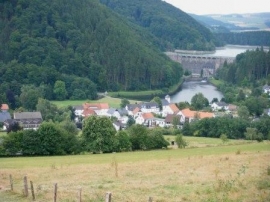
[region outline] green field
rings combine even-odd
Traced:
[[[0,132],[0,137],[2,137],[6,135],[6,132]]]
[[[218,146],[235,145],[252,143],[252,141],[242,140],[228,139],[228,141],[223,143],[221,139],[219,138],[215,138],[199,137],[189,136],[185,136],[183,137],[188,144],[187,148],[205,147],[214,147]],[[175,140],[175,136],[169,136],[165,135],[164,138],[168,141],[170,142]]]
[[[104,98],[97,100],[74,100],[56,101],[51,101],[51,103],[55,104],[59,107],[64,107],[71,106],[82,105],[82,104],[87,102],[88,103],[108,103],[110,107],[118,108],[120,107],[121,99],[117,98],[108,97],[104,97]],[[131,104],[132,103],[139,102],[134,100],[129,100]]]
[[[123,91],[113,92],[109,92],[108,94],[113,97],[127,97],[142,96],[142,97],[145,96],[151,96],[163,94],[165,93],[161,90],[150,90],[148,91]]]
[[[63,165],[68,165],[95,164],[103,164],[110,163],[114,157],[117,158],[119,163],[131,163],[147,161],[152,160],[166,160],[168,157],[173,158],[182,158],[198,156],[213,155],[230,154],[234,153],[239,150],[243,152],[249,152],[270,151],[270,146],[269,142],[259,143],[254,142],[251,144],[227,145],[216,147],[207,147],[179,149],[158,150],[150,151],[146,151],[128,152],[107,154],[97,155],[87,154],[83,155],[65,156],[41,157],[29,157],[7,158],[2,158],[0,162],[0,170],[4,168],[13,169],[24,168],[41,167],[39,168],[49,167],[54,164],[57,167]]]
[[[223,81],[214,79],[215,78],[213,78],[208,81],[214,85],[214,86],[218,86],[224,83]]]
[[[167,94],[172,94],[176,93],[179,89],[183,82],[183,79],[181,79],[177,84],[167,89],[157,90],[136,91],[124,91],[112,92],[108,92],[109,96],[114,97],[125,98],[136,99],[136,100],[140,99],[146,100],[144,99],[150,100],[157,96],[161,98]]]
[[[269,161],[270,153],[270,144],[268,140],[262,143],[253,142],[249,143],[241,143],[209,147],[209,146],[180,149],[175,149],[104,154],[94,155],[90,154],[71,156],[31,157],[0,158],[0,199],[7,202],[14,201],[22,202],[31,201],[31,197],[26,198],[22,197],[22,182],[23,176],[27,175],[29,180],[33,181],[36,193],[37,201],[53,201],[53,184],[58,183],[58,201],[69,202],[78,200],[78,189],[82,189],[83,201],[104,202],[106,192],[112,192],[114,201],[140,202],[147,201],[149,196],[153,197],[155,201],[164,202],[189,201],[270,201],[270,165]],[[187,137],[188,141],[193,144],[216,145],[220,143],[219,139]],[[10,192],[9,177],[11,173],[14,183],[14,191]]]

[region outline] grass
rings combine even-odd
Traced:
[[[86,102],[91,103],[108,103],[110,107],[118,108],[120,107],[121,99],[117,98],[108,97],[104,97],[104,98],[97,100],[74,100],[56,101],[51,101],[51,102],[59,107],[63,107],[72,106],[81,105]],[[129,100],[131,104],[137,102],[139,102],[134,100]]]
[[[253,143],[237,145],[227,145],[215,147],[203,147],[183,149],[176,149],[140,152],[134,152],[94,155],[90,154],[74,156],[32,157],[4,158],[0,159],[0,192],[0,198],[6,201],[30,201],[30,199],[21,198],[22,180],[24,175],[28,175],[28,180],[32,180],[35,188],[37,201],[53,201],[53,187],[54,183],[58,183],[58,201],[77,201],[78,190],[82,188],[83,201],[104,201],[105,193],[109,191],[112,192],[113,201],[120,201],[135,202],[146,201],[151,196],[154,201],[164,202],[179,201],[268,201],[270,194],[269,186],[264,182],[270,179],[267,170],[269,168],[270,146],[269,142]],[[12,174],[14,182],[14,192],[9,192],[9,174]],[[241,150],[241,154],[237,155],[235,154],[237,150]],[[241,171],[244,166],[245,172]]]
[[[209,79],[210,83],[214,84],[213,85],[218,87],[218,86],[223,84],[224,82],[220,80],[217,80],[213,78]]]
[[[200,137],[188,136],[184,136],[184,138],[187,142],[188,143],[188,147],[187,148],[205,147],[225,146],[226,145],[235,145],[251,143],[251,141],[243,140],[239,140],[231,139],[224,143],[222,141],[220,138],[214,138]],[[175,140],[175,136],[164,136],[166,140],[170,141],[174,141]]]
[[[136,91],[124,91],[112,92],[108,92],[109,96],[114,97],[134,98],[138,99],[143,98],[151,99],[155,97],[156,96],[160,97],[165,95],[168,94],[173,94],[177,92],[179,88],[179,86],[181,86],[183,82],[183,79],[181,79],[178,83],[174,85],[167,89],[168,88],[161,90],[154,90]]]
[[[0,138],[4,136],[6,136],[7,133],[5,132],[0,132]]]
[[[113,92],[109,92],[108,94],[113,97],[131,97],[135,95],[138,96],[156,95],[160,94],[164,94],[165,93],[161,90],[150,90],[146,91],[123,91]]]

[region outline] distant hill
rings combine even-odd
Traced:
[[[230,23],[226,23],[208,16],[198,15],[193,14],[189,14],[189,15],[202,24],[210,29],[212,32],[216,33],[221,32],[223,33],[230,32],[230,30],[235,30],[241,28]]]
[[[96,0],[82,0],[78,1],[68,0],[25,0],[2,0],[0,6],[0,96],[11,90],[16,95],[20,94],[21,85],[31,84],[38,86],[43,85],[52,95],[53,87],[57,80],[64,81],[68,93],[67,98],[87,99],[96,97],[91,92],[110,90],[140,90],[162,88],[166,88],[179,82],[182,75],[182,69],[180,64],[173,62],[159,50],[159,43],[151,34],[126,20]],[[48,97],[48,99],[54,99],[53,95]]]
[[[230,31],[242,31],[261,30],[270,30],[269,22],[270,20],[270,12],[268,13],[256,13],[248,14],[250,13],[244,14],[239,14],[221,15],[217,14],[213,15],[206,15],[201,17],[209,17],[215,20],[222,21],[220,22],[231,24],[235,26],[230,28]]]
[[[124,17],[133,23],[142,27],[149,32],[159,39],[162,44],[164,49],[176,49],[209,50],[215,50],[215,39],[211,32],[205,27],[199,23],[187,14],[179,9],[174,7],[166,2],[159,0],[134,0],[130,1],[126,0],[100,0],[102,3],[120,15]]]

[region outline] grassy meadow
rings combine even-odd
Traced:
[[[108,97],[104,97],[98,100],[74,100],[56,101],[51,101],[51,103],[55,104],[59,107],[61,108],[62,107],[72,106],[81,105],[84,103],[108,103],[110,107],[118,108],[120,107],[121,99],[117,98]],[[131,104],[132,104],[139,101],[133,100],[129,100]]]
[[[54,183],[58,183],[58,201],[78,201],[78,190],[82,188],[82,201],[91,201],[96,202],[105,201],[105,192],[112,192],[113,202],[144,202],[151,196],[155,202],[198,201],[270,201],[270,143],[266,141],[262,143],[252,142],[238,142],[230,141],[223,145],[219,139],[195,138],[190,140],[187,136],[187,141],[194,146],[183,149],[173,149],[152,151],[119,153],[95,155],[89,154],[73,156],[38,157],[0,158],[0,197],[1,201],[18,201],[24,202],[31,201],[31,197],[26,198],[22,197],[23,176],[27,175],[29,180],[33,181],[36,195],[36,201],[53,201],[53,195]],[[10,192],[9,177],[12,173],[14,184],[14,191]]]

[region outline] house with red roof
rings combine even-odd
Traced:
[[[82,116],[88,116],[92,115],[105,116],[107,115],[107,111],[109,110],[109,104],[107,103],[84,103],[83,105],[83,109]]]
[[[135,119],[135,123],[138,124],[144,124],[147,120],[155,118],[154,117],[154,115],[150,112],[148,113],[140,113]]]
[[[181,123],[192,122],[192,121],[197,119],[199,120],[205,118],[212,118],[214,117],[214,113],[209,112],[193,111],[188,108],[187,108],[185,109],[184,109],[178,112],[178,116],[179,115],[181,116],[180,121]]]
[[[175,105],[177,104],[171,103],[167,104],[169,105],[163,106],[162,115],[164,117],[165,117],[169,114],[177,114],[179,112],[179,108]]]
[[[9,109],[9,108],[8,104],[2,104],[1,107],[1,111],[4,112],[8,111]]]

